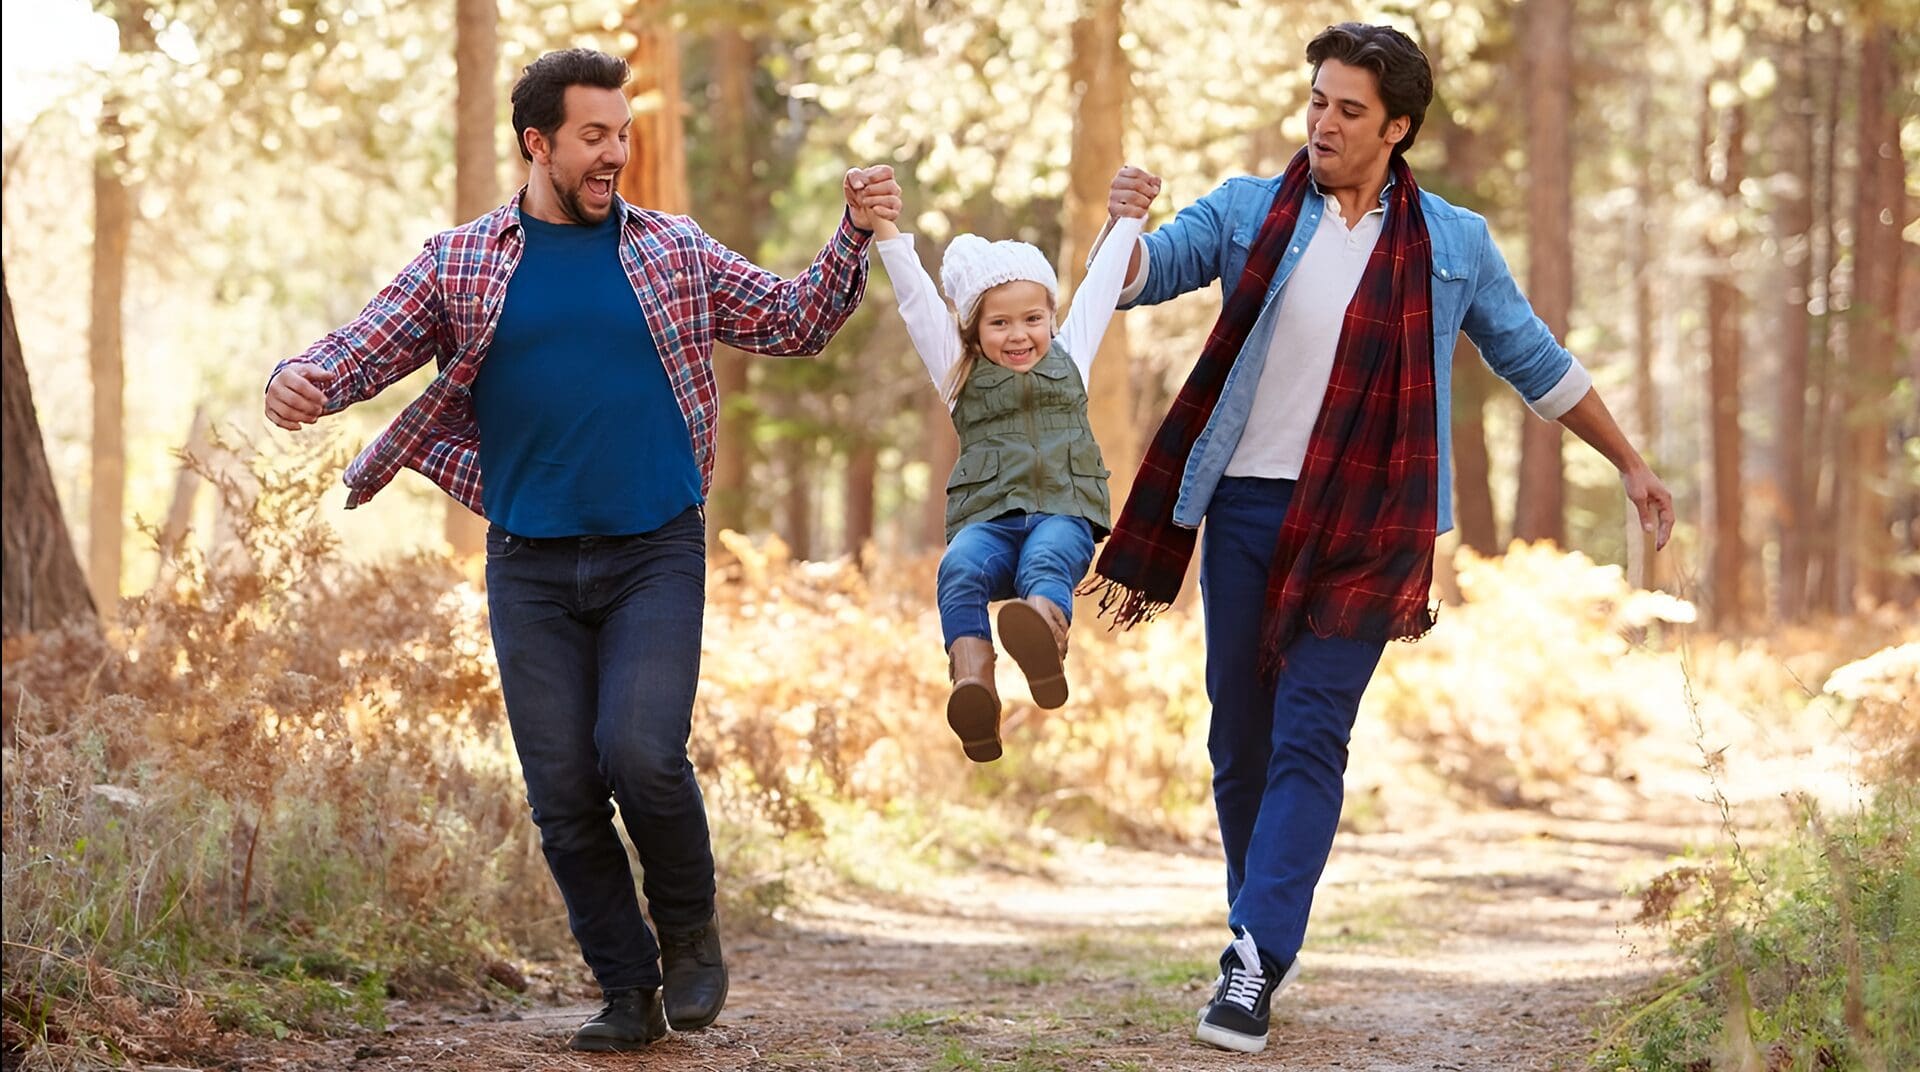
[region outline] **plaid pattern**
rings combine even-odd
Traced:
[[[1404,161],[1397,159],[1383,229],[1347,311],[1327,389],[1270,569],[1262,642],[1263,668],[1278,671],[1286,647],[1303,625],[1319,635],[1374,639],[1413,639],[1429,630],[1435,617],[1429,603],[1438,497],[1438,456],[1430,292],[1431,250],[1415,182]],[[1293,234],[1310,183],[1304,149],[1292,161],[1247,260],[1246,268],[1193,370],[1154,437],[1088,589],[1100,595],[1100,609],[1123,627],[1152,618],[1178,595],[1197,533],[1172,522],[1186,460],[1220,396],[1228,372],[1259,314],[1274,273]]]
[[[273,370],[296,361],[314,362],[333,373],[325,412],[333,413],[375,394],[431,360],[440,371],[430,386],[352,461],[344,473],[350,508],[369,500],[403,468],[416,469],[475,513],[482,513],[478,434],[470,389],[492,341],[511,276],[520,262],[525,240],[516,209],[525,190],[487,215],[431,238],[417,257],[365,307],[359,317]],[[615,202],[622,216],[621,261],[644,312],[690,434],[704,494],[710,494],[718,405],[711,350],[716,342],[764,355],[809,355],[820,352],[858,305],[866,284],[868,235],[845,221],[804,274],[785,281],[714,241],[691,220]]]

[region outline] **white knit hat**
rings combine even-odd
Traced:
[[[941,267],[942,286],[963,321],[969,317],[986,291],[996,286],[1013,281],[1032,281],[1044,286],[1050,298],[1057,300],[1058,282],[1053,266],[1039,248],[1027,243],[1008,240],[992,242],[966,232],[955,237],[946,248]]]

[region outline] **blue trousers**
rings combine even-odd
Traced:
[[[949,649],[960,636],[992,639],[987,609],[990,601],[1041,596],[1058,606],[1071,622],[1073,589],[1084,579],[1093,559],[1094,545],[1090,523],[1080,517],[1021,512],[967,525],[954,535],[938,567],[937,593],[944,643]]]
[[[1349,739],[1361,698],[1383,652],[1385,643],[1320,637],[1304,629],[1285,652],[1285,667],[1272,686],[1261,681],[1259,648],[1269,570],[1295,482],[1256,478],[1225,478],[1210,499],[1202,539],[1201,575],[1207,650],[1206,682],[1212,709],[1209,743],[1216,808],[1226,857],[1230,925],[1250,931],[1261,950],[1282,965],[1291,962],[1303,944],[1313,894],[1331,849],[1341,809]]]
[[[486,572],[492,632],[508,717],[546,859],[567,908],[570,927],[584,958],[603,989],[660,985],[659,948],[641,912],[628,857],[613,824],[615,801],[639,858],[644,893],[654,922],[667,931],[690,931],[706,923],[714,912],[715,870],[703,800],[687,750],[701,651],[705,571],[704,522],[698,508],[691,508],[653,532],[634,536],[527,539],[494,527],[488,534]]]

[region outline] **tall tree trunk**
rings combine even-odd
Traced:
[[[1529,245],[1527,293],[1534,308],[1558,340],[1565,340],[1572,298],[1572,0],[1527,0],[1523,16],[1529,181],[1528,194]],[[1515,536],[1522,539],[1564,541],[1565,490],[1561,453],[1562,436],[1559,424],[1545,421],[1529,412],[1523,414],[1523,436],[1515,516]]]
[[[120,102],[111,96],[105,104],[99,126],[101,145],[96,154],[93,179],[94,207],[89,364],[93,391],[88,543],[88,572],[94,603],[104,617],[111,618],[117,607],[121,577],[124,528],[125,443],[123,305],[133,206],[126,182],[127,136],[120,119]]]
[[[1816,159],[1813,191],[1812,276],[1818,319],[1813,341],[1809,409],[1812,425],[1808,432],[1811,459],[1815,466],[1810,489],[1813,504],[1811,516],[1820,520],[1809,528],[1807,599],[1809,610],[1833,612],[1841,599],[1838,577],[1843,515],[1840,508],[1846,468],[1841,455],[1839,429],[1846,394],[1838,375],[1838,306],[1841,293],[1836,222],[1844,216],[1845,185],[1838,181],[1840,105],[1846,91],[1849,58],[1840,32],[1829,22],[1819,34],[1819,55],[1814,67],[1827,75],[1817,85],[1819,120],[1815,126]]]
[[[1453,461],[1455,485],[1455,520],[1462,544],[1484,555],[1498,554],[1501,549],[1490,486],[1491,463],[1485,429],[1485,406],[1493,391],[1496,379],[1482,360],[1477,349],[1463,333],[1458,338],[1453,358]]]
[[[1783,48],[1783,89],[1776,129],[1780,161],[1787,172],[1774,211],[1776,237],[1781,249],[1777,340],[1781,348],[1778,382],[1775,457],[1777,480],[1776,532],[1779,545],[1776,580],[1779,617],[1793,621],[1805,616],[1808,508],[1806,415],[1812,328],[1808,311],[1812,296],[1813,167],[1813,128],[1809,49],[1810,41],[1805,0],[1793,5],[1796,37]]]
[[[732,24],[713,30],[713,78],[709,91],[718,169],[718,188],[728,193],[706,206],[702,216],[719,242],[746,256],[753,257],[768,206],[752,168],[755,160],[753,86],[757,60],[755,46]],[[750,489],[748,476],[753,460],[752,411],[748,404],[749,365],[745,355],[729,347],[715,346],[714,359],[721,410],[718,426],[714,475],[708,509],[710,541],[723,529],[743,530],[747,523]]]
[[[4,613],[0,631],[6,635],[55,627],[75,619],[98,621],[88,582],[79,564],[57,496],[44,445],[5,280],[0,273],[0,346],[3,350],[3,411],[0,415],[0,440],[4,440],[4,457],[0,461],[0,541],[1,607]]]
[[[456,223],[465,223],[496,207],[500,193],[496,135],[497,116],[498,0],[456,0],[455,196],[453,213]],[[455,555],[477,555],[485,552],[485,520],[451,498],[445,503],[444,538]]]
[[[814,558],[813,539],[814,520],[813,497],[816,462],[813,456],[813,440],[809,437],[804,437],[788,445],[783,465],[787,476],[784,509],[784,523],[781,527],[781,535],[788,545],[795,562]]]
[[[1085,275],[1087,253],[1107,220],[1107,197],[1112,177],[1124,161],[1122,146],[1130,69],[1121,41],[1124,23],[1121,0],[1086,0],[1072,31],[1073,54],[1068,72],[1076,93],[1073,105],[1074,122],[1061,260],[1071,291]],[[1116,515],[1128,492],[1141,455],[1134,406],[1127,330],[1124,317],[1115,317],[1099,349],[1088,384],[1090,424],[1112,474],[1108,482]]]
[[[179,452],[180,458],[169,506],[159,534],[156,571],[148,590],[150,595],[164,592],[175,578],[180,554],[190,533],[193,513],[199,497],[199,490],[204,482],[199,467],[210,464],[212,423],[204,401],[194,409],[186,441]]]
[[[633,74],[625,89],[634,113],[629,141],[630,158],[619,179],[619,194],[630,203],[661,212],[683,214],[689,210],[682,108],[681,70],[678,43],[664,0],[636,0],[629,12],[625,28],[636,40],[628,58]]]
[[[1874,17],[1863,30],[1859,87],[1854,220],[1854,282],[1849,334],[1850,362],[1855,385],[1849,410],[1851,471],[1854,484],[1851,558],[1855,566],[1854,600],[1884,601],[1892,587],[1888,423],[1886,400],[1895,378],[1893,325],[1898,322],[1900,239],[1898,228],[1905,215],[1903,166],[1899,141],[1900,120],[1892,103],[1900,77],[1891,28]]]
[[[857,563],[866,544],[873,539],[875,527],[875,505],[879,450],[870,439],[862,437],[851,449],[846,470],[846,489],[845,550]]]
[[[1741,406],[1742,298],[1732,265],[1739,248],[1738,233],[1722,238],[1710,226],[1706,245],[1712,267],[1707,279],[1708,370],[1707,384],[1712,475],[1712,540],[1710,590],[1714,622],[1722,630],[1739,630],[1745,619],[1743,572],[1748,555],[1741,527],[1743,503]],[[1726,111],[1717,178],[1709,184],[1719,195],[1719,212],[1737,215],[1745,163],[1746,107],[1737,103]]]
[[[945,546],[946,485],[959,455],[958,437],[953,427],[950,413],[935,391],[926,391],[924,395],[922,457],[928,467],[928,490],[921,506],[919,544],[923,549],[938,550]]]

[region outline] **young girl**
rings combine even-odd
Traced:
[[[1095,544],[1111,526],[1106,467],[1088,424],[1086,378],[1118,299],[1146,209],[1113,224],[1098,249],[1068,317],[1056,327],[1057,278],[1045,254],[1027,243],[957,235],[945,252],[940,277],[956,313],[951,316],[913,250],[913,239],[884,218],[876,220],[876,243],[914,346],[951,411],[961,450],[947,485],[946,550],[938,572],[938,602],[952,685],[946,716],[970,760],[987,763],[1001,756],[1000,713],[987,608],[990,600],[1008,600],[997,613],[1001,641],[1027,678],[1037,706],[1056,709],[1068,699],[1064,662],[1074,589],[1089,570]]]

